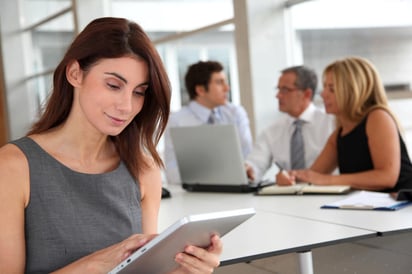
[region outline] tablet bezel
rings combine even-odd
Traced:
[[[253,208],[240,209],[200,214],[183,217],[136,251],[114,268],[109,274],[146,273],[156,274],[157,273],[168,273],[179,266],[174,260],[176,254],[183,251],[186,245],[192,245],[206,247],[210,244],[210,237],[214,234],[220,235],[221,237],[257,213]]]

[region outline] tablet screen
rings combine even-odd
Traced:
[[[171,271],[179,266],[174,260],[176,254],[183,251],[186,245],[193,245],[201,247],[206,247],[210,245],[210,237],[215,234],[223,236],[234,228],[254,215],[256,211],[252,208],[216,212],[187,216],[179,220],[139,249],[113,269],[109,274],[143,273],[160,274],[166,273]]]

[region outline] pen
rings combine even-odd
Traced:
[[[285,169],[279,164],[280,163],[276,161],[274,162],[276,166],[277,166],[280,171],[283,171]]]
[[[280,163],[276,161],[274,162],[277,167],[278,167],[279,171],[283,173],[284,175],[288,175],[287,171],[283,168],[283,166],[279,164]]]

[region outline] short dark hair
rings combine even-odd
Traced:
[[[295,86],[300,89],[308,89],[308,88],[312,90],[312,98],[313,98],[316,91],[318,82],[318,78],[316,72],[312,69],[302,65],[298,66],[295,66],[284,69],[280,72],[284,73],[288,73],[290,72],[295,73],[296,77],[296,79]]]
[[[185,81],[186,89],[188,93],[191,100],[195,99],[197,96],[196,90],[196,86],[200,85],[204,86],[207,91],[208,85],[210,81],[212,73],[219,72],[223,71],[223,66],[219,62],[215,61],[200,61],[189,66],[188,70],[185,76]]]

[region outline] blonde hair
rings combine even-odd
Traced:
[[[371,111],[378,108],[383,109],[389,113],[393,118],[399,129],[400,127],[399,122],[389,107],[387,98],[384,87],[380,78],[379,74],[373,64],[364,58],[356,57],[348,57],[334,62],[328,65],[324,70],[323,77],[329,73],[333,79],[336,101],[339,109],[348,120],[358,123],[364,119]]]

